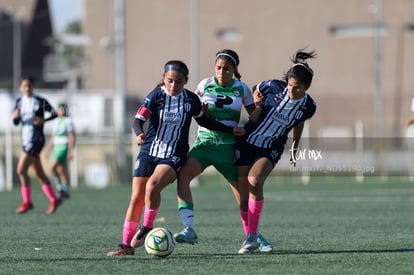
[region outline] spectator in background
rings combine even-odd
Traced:
[[[18,160],[17,171],[21,184],[21,193],[23,201],[16,211],[19,214],[25,213],[34,208],[31,197],[31,182],[28,173],[28,168],[33,167],[36,175],[40,181],[44,193],[51,202],[46,214],[53,214],[63,201],[55,195],[54,189],[44,171],[40,158],[40,153],[45,144],[45,138],[43,130],[44,126],[44,122],[57,118],[57,115],[55,110],[46,99],[33,93],[33,79],[30,77],[22,77],[20,84],[20,90],[22,94],[16,101],[13,113],[13,122],[15,125],[22,124],[21,135],[23,152]],[[46,113],[50,113],[48,117],[44,117]]]
[[[73,156],[73,151],[75,144],[75,131],[72,118],[69,116],[67,104],[62,103],[58,105],[57,112],[58,117],[54,120],[53,131],[47,146],[47,157],[49,157],[49,152],[52,151],[53,157],[51,169],[56,179],[56,188],[62,198],[70,198],[70,189],[68,167],[68,161],[72,160]]]

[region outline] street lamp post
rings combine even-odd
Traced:
[[[338,37],[374,37],[375,57],[374,72],[375,70],[375,89],[374,93],[375,109],[375,156],[377,163],[379,174],[384,177],[384,162],[383,158],[384,144],[384,108],[382,80],[382,58],[383,54],[382,37],[386,32],[387,30],[383,23],[382,12],[382,0],[376,0],[375,3],[374,22],[373,26],[362,25],[340,26],[334,26],[330,28],[330,32],[334,35]]]
[[[15,93],[18,89],[19,84],[19,80],[21,76],[21,48],[22,50],[21,41],[21,24],[19,16],[15,14],[13,14],[13,66],[13,90]]]

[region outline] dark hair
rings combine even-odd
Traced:
[[[238,54],[234,51],[230,49],[225,49],[218,51],[216,54],[216,61],[221,58],[223,58],[231,62],[234,66],[235,70],[234,74],[237,79],[240,80],[241,78],[241,76],[239,72],[238,71],[238,67],[239,63],[240,63]]]
[[[68,114],[68,107],[66,103],[59,103],[58,106],[58,108],[63,108],[64,112],[64,116],[67,116]]]
[[[295,78],[299,82],[305,85],[306,89],[309,88],[312,82],[313,74],[313,70],[309,66],[306,60],[310,58],[315,58],[317,55],[315,51],[305,52],[304,49],[299,49],[294,55],[291,59],[293,63],[292,67],[285,73],[284,78],[287,83],[289,78]]]
[[[187,80],[188,78],[189,71],[187,66],[183,61],[177,60],[169,60],[164,66],[164,71],[163,75],[167,72],[172,70],[181,73]],[[156,86],[156,88],[162,87],[164,85],[164,81],[162,79]]]
[[[26,80],[30,82],[29,83],[33,86],[35,81],[33,77],[29,76],[22,76],[20,79],[20,83]]]

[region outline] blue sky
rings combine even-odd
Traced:
[[[53,31],[56,33],[64,32],[63,31],[69,22],[83,18],[83,0],[49,0],[49,7],[51,14],[52,21],[53,27]]]

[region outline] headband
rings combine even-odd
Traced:
[[[313,77],[313,72],[311,68],[309,68],[309,66],[303,63],[299,63],[301,62],[297,63],[296,63],[292,65],[292,68],[296,66],[301,66],[305,68],[307,71],[308,69],[308,71]]]
[[[225,56],[230,58],[237,67],[238,65],[238,64],[235,58],[229,54],[225,53],[218,53],[216,56],[216,58],[219,58],[221,56]]]
[[[179,65],[175,64],[167,64],[164,68],[164,73],[168,72],[169,71],[176,71],[182,74],[187,77],[188,75],[188,70]]]

